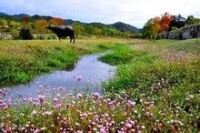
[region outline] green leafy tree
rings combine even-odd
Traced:
[[[102,30],[99,28],[94,27],[94,35],[98,36],[96,37],[101,37],[102,33]]]
[[[0,19],[0,27],[3,27],[4,28],[8,25],[6,20],[4,19]]]
[[[186,22],[187,25],[191,25],[195,24],[200,23],[200,19],[198,18],[196,18],[192,15],[191,15],[187,17]]]
[[[193,15],[191,15],[187,17],[186,24],[190,25],[193,24],[194,24],[194,19],[195,19]]]
[[[72,25],[75,30],[75,32],[77,36],[78,37],[85,34],[85,30],[84,26],[77,22],[74,22]]]
[[[9,25],[10,28],[20,28],[20,23],[15,21],[10,21],[8,25]]]

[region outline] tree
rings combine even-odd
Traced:
[[[189,15],[191,16],[188,16],[186,20],[186,24],[190,25],[193,24],[194,24],[194,19],[195,19],[193,15]]]
[[[94,33],[92,33],[99,37],[102,35],[102,30],[100,28],[94,27]]]
[[[187,17],[186,22],[187,25],[191,25],[195,24],[200,23],[200,19],[198,18],[196,18],[192,15],[191,15]]]
[[[142,34],[144,38],[155,39],[156,39],[158,34],[160,30],[160,18],[158,17],[156,17],[152,19],[149,19],[147,23],[144,25]]]
[[[0,27],[1,27],[5,28],[7,25],[7,21],[4,19],[0,19]]]
[[[64,20],[60,18],[53,18],[48,22],[51,24],[57,25],[61,25],[65,24]]]
[[[86,25],[85,28],[85,32],[87,35],[91,35],[94,34],[94,27],[90,25]]]
[[[24,16],[22,19],[22,28],[20,29],[19,38],[25,40],[29,40],[33,39],[33,37],[29,28],[29,23],[30,17],[28,16]]]
[[[22,28],[28,28],[29,22],[30,17],[28,16],[24,16],[22,19]]]
[[[174,19],[173,16],[172,17],[169,13],[165,13],[161,16],[160,23],[160,32],[164,32],[169,30],[170,26],[170,24],[173,20]]]
[[[76,22],[74,22],[72,25],[75,30],[75,32],[78,38],[80,35],[84,35],[85,31],[84,25],[83,27],[80,23]]]
[[[27,28],[21,28],[19,35],[19,38],[25,40],[29,40],[33,39],[33,37],[29,29]]]
[[[10,28],[20,28],[20,23],[15,21],[10,21],[8,25],[9,25]]]
[[[45,30],[46,32],[46,27],[48,26],[48,22],[46,20],[42,19],[38,20],[37,19],[34,23],[34,26],[36,30],[40,33],[44,32]]]
[[[180,28],[184,27],[186,23],[186,19],[179,14],[178,16],[174,16],[176,15],[172,16],[173,18],[174,19],[170,22],[170,26],[169,30],[171,31],[173,26],[173,28],[177,27],[175,28]]]

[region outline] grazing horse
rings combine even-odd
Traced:
[[[61,39],[69,36],[70,40],[70,44],[71,43],[73,39],[73,43],[75,43],[75,33],[73,27],[68,25],[54,26],[56,25],[51,25],[46,28],[54,32],[58,37],[61,43]]]

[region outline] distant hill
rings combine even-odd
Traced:
[[[13,15],[9,15],[5,13],[0,12],[0,20],[1,18],[4,19],[8,19],[12,20],[19,21],[19,19]]]
[[[17,14],[13,15],[9,15],[17,19],[21,19],[26,16],[30,17],[32,17],[26,14]]]
[[[0,12],[0,16],[6,16],[7,14]]]
[[[128,24],[122,22],[119,22],[115,23],[110,25],[110,26],[122,32],[127,32],[127,31],[132,33],[136,33],[140,32],[140,29]]]
[[[68,24],[72,24],[73,22],[77,22],[83,25],[93,26],[96,27],[100,28],[107,27],[105,28],[115,29],[119,31],[124,32],[136,33],[140,32],[140,29],[131,25],[121,22],[119,22],[112,24],[108,25],[110,24],[105,24],[97,22],[87,23],[82,22],[69,19],[64,19],[65,23]],[[19,21],[20,20],[25,16],[29,16],[32,21],[36,20],[41,19],[49,20],[53,18],[52,16],[47,16],[35,15],[31,16],[27,14],[21,14],[9,15],[5,13],[0,12],[0,18],[6,18]]]

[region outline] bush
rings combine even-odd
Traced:
[[[127,46],[123,45],[125,46],[118,46],[118,48],[112,51],[114,52],[110,53],[109,53],[100,57],[99,59],[104,62],[108,63],[112,65],[117,65],[129,63],[131,60],[139,56],[146,54],[146,53],[142,51],[138,51],[132,50]]]
[[[28,28],[21,28],[19,35],[19,38],[25,40],[32,40],[33,38],[33,36]]]
[[[39,35],[39,40],[45,40],[45,35]]]
[[[52,34],[48,35],[47,38],[48,40],[55,39],[56,39],[56,36]]]

